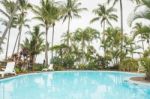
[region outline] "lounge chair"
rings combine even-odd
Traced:
[[[12,74],[16,75],[15,68],[14,70],[15,66],[15,62],[8,62],[5,69],[2,70],[4,71],[0,71],[0,74],[2,77],[3,78],[5,74]]]
[[[51,64],[47,67],[49,68],[45,68],[41,71],[53,71],[54,69],[53,68],[53,64]]]

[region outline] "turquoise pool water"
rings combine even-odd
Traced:
[[[0,99],[150,99],[150,87],[141,85],[136,85],[125,81],[123,81],[129,77],[136,76],[137,76],[137,74],[133,74],[118,72],[105,72],[83,71],[85,72],[80,71],[77,71],[73,72],[56,72],[42,73],[29,75],[19,76],[10,79],[0,80]]]

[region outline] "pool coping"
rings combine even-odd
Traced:
[[[150,88],[150,83],[146,82],[136,81],[130,79],[133,77],[130,77],[125,80],[126,81],[133,84],[140,85],[149,86]]]
[[[42,72],[38,72],[23,74],[14,76],[6,78],[0,79],[0,83],[4,81],[11,80],[19,77],[33,75],[47,73],[63,72],[109,72],[122,73],[131,74],[135,74],[135,78],[136,77],[139,75],[140,76],[144,76],[144,73],[138,73],[130,72],[116,71],[101,71],[87,70],[73,70],[69,71],[54,71]],[[150,86],[150,83],[147,83],[130,80],[132,79],[129,79],[133,77],[127,77],[127,79],[126,77],[124,81],[126,81],[130,83],[139,85]]]

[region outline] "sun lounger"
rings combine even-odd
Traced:
[[[0,74],[2,77],[3,78],[5,74],[12,74],[16,75],[15,68],[15,62],[8,62],[5,69],[3,70],[5,71],[0,71]]]
[[[41,71],[53,71],[54,69],[53,68],[53,64],[51,64],[47,67],[49,68],[45,68]]]

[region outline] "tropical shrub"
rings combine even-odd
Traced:
[[[73,56],[69,55],[68,55],[64,57],[63,60],[63,66],[67,68],[72,68],[74,64],[74,60],[75,61]]]
[[[59,66],[63,66],[61,67],[69,69],[73,68],[74,64],[74,58],[73,57],[69,55],[70,56],[62,57],[64,58],[55,57],[53,58],[52,62],[56,67]]]
[[[87,69],[87,66],[84,64],[79,64],[78,67],[79,70],[83,70]]]
[[[119,70],[126,71],[137,71],[138,69],[138,61],[134,59],[130,58],[122,60],[121,64],[120,62]]]
[[[45,47],[43,43],[44,43],[44,41],[42,37],[43,35],[44,34],[40,32],[40,27],[38,26],[36,26],[32,29],[34,30],[27,33],[31,36],[30,40],[29,38],[26,38],[22,44],[21,43],[22,51],[19,53],[23,53],[21,54],[25,57],[29,56],[30,63],[33,64],[35,63],[36,59],[36,55],[40,54],[44,49]]]
[[[141,61],[142,66],[144,66],[146,75],[146,79],[149,80],[150,80],[150,58],[143,58]]]
[[[54,64],[56,66],[62,66],[63,59],[62,61],[62,59],[58,57],[54,57],[51,61],[53,65]]]
[[[90,70],[98,70],[102,68],[98,65],[98,63],[94,61],[90,61],[87,66],[87,69]]]
[[[15,69],[16,73],[20,73],[22,71],[20,69],[16,67]]]
[[[148,47],[148,49],[144,51],[143,56],[146,57],[150,57],[150,47]]]
[[[54,70],[56,71],[60,71],[64,70],[64,67],[58,65],[54,65]]]
[[[33,70],[34,71],[41,71],[43,68],[44,67],[43,64],[33,64],[33,68],[32,66]]]

